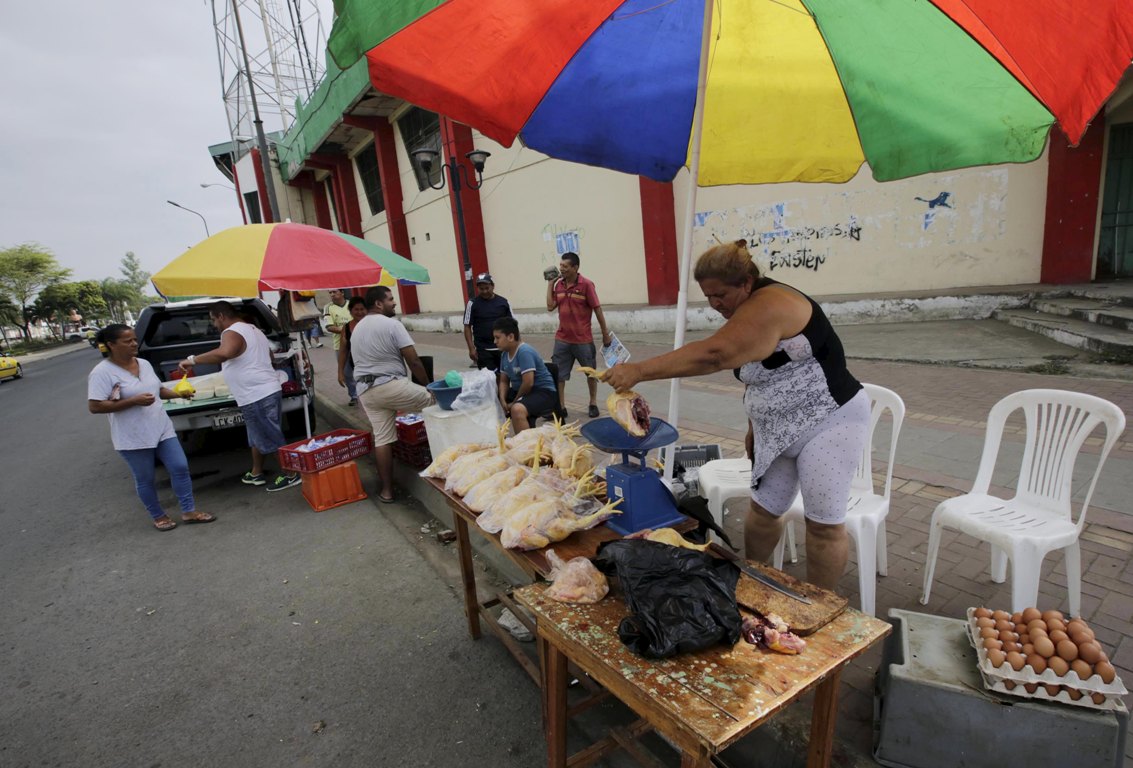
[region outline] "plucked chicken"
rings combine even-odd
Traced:
[[[708,549],[709,544],[693,544],[672,528],[662,528],[660,529],[645,529],[634,533],[626,537],[632,539],[645,539],[670,545],[703,552]]]
[[[635,437],[643,437],[647,435],[651,427],[650,408],[646,400],[638,393],[631,390],[623,393],[614,392],[607,398],[606,407],[609,414],[626,432]]]
[[[528,475],[530,471],[527,467],[520,465],[508,467],[501,471],[494,474],[478,483],[470,489],[463,499],[464,504],[473,511],[479,513],[483,512],[504,494],[519,485]]]
[[[540,549],[551,543],[565,539],[575,531],[588,529],[619,513],[616,509],[621,500],[607,504],[588,514],[578,514],[562,498],[541,500],[520,510],[508,519],[501,532],[501,542],[505,547],[526,550]]]
[[[506,457],[498,455],[494,450],[488,452],[487,456],[481,458],[474,462],[468,462],[464,459],[455,462],[446,479],[445,490],[463,497],[475,485],[512,465]],[[468,458],[479,455],[471,454]]]
[[[518,510],[548,495],[548,489],[537,481],[535,473],[531,473],[528,477],[510,490],[505,492],[494,501],[490,503],[483,513],[477,517],[477,523],[480,528],[490,533],[499,533],[508,519]]]
[[[420,477],[442,478],[446,477],[450,468],[454,461],[470,453],[478,452],[492,447],[486,444],[465,443],[452,446],[438,455],[428,467],[420,473]]]
[[[553,550],[547,550],[546,557],[551,566],[549,577],[552,583],[545,594],[550,598],[564,603],[586,604],[599,602],[609,592],[607,577],[599,571],[590,560],[584,557],[576,557],[564,562]]]

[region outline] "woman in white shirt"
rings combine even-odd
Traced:
[[[181,522],[188,524],[213,522],[216,518],[212,514],[196,511],[187,459],[170,420],[159,401],[178,397],[173,391],[163,386],[148,362],[138,358],[138,342],[133,330],[124,324],[113,324],[99,331],[97,342],[106,349],[105,358],[88,375],[88,406],[91,413],[105,413],[109,417],[112,444],[129,466],[134,477],[137,493],[159,531],[170,531],[178,525],[161,508],[155,484],[155,464],[159,460],[168,470],[181,510]]]

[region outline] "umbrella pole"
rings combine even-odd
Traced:
[[[713,6],[716,0],[704,0],[704,13],[697,89],[689,151],[689,162],[690,178],[686,195],[686,212],[681,251],[679,283],[674,340],[674,350],[683,346],[687,321],[688,287],[691,268],[691,255],[698,186],[705,89],[712,27]],[[678,430],[680,389],[680,378],[672,378],[667,416],[669,423]],[[664,479],[671,482],[676,462],[671,460],[674,454],[673,446],[664,450]]]

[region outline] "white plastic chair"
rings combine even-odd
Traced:
[[[943,528],[952,528],[991,543],[991,580],[1001,584],[1005,579],[1008,558],[1012,564],[1012,612],[1036,605],[1042,562],[1047,553],[1059,549],[1064,551],[1071,615],[1080,616],[1081,571],[1079,538],[1085,523],[1087,509],[1105,460],[1126,425],[1122,410],[1106,400],[1086,394],[1058,390],[1034,389],[1012,393],[997,403],[989,413],[985,442],[977,475],[971,492],[940,503],[932,515],[923,592],[920,602],[927,605]],[[1026,422],[1024,449],[1015,496],[1004,500],[988,494],[1005,424],[1009,415],[1022,408]],[[1071,486],[1074,466],[1081,447],[1098,425],[1105,426],[1105,439],[1077,520],[1072,519]]]
[[[893,465],[897,442],[905,413],[905,406],[901,398],[893,391],[877,385],[862,383],[870,399],[871,409],[868,438],[851,483],[845,525],[848,534],[855,541],[859,575],[859,588],[862,612],[872,616],[875,612],[876,575],[887,575],[886,520],[890,505]],[[886,410],[890,411],[892,422],[888,458],[885,469],[885,481],[880,495],[874,492],[872,453],[872,445],[877,425]],[[800,492],[785,515],[784,531],[775,549],[773,563],[776,568],[782,568],[785,543],[791,549],[791,562],[797,562],[793,531],[793,520],[805,520],[803,499]]]
[[[716,523],[722,528],[725,502],[733,498],[750,498],[751,470],[753,465],[747,457],[732,459],[720,459],[707,462],[698,470],[699,495],[707,500],[707,505]]]

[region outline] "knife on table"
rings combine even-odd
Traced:
[[[808,605],[813,602],[802,594],[790,588],[747,564],[747,562],[737,555],[713,542],[709,546],[710,551],[735,564],[741,572],[753,579],[771,588],[796,600]]]

